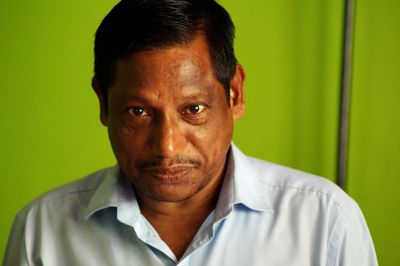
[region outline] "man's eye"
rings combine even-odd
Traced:
[[[129,109],[129,111],[132,115],[137,116],[147,116],[148,114],[143,108],[139,107],[133,107]]]
[[[205,108],[205,106],[201,104],[193,104],[195,105],[191,105],[186,108],[185,113],[194,114],[199,114],[203,112]]]

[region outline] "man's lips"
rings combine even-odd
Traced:
[[[192,171],[194,167],[192,166],[172,166],[166,167],[162,166],[160,166],[155,167],[147,167],[143,169],[142,170],[151,176],[152,176],[163,181],[173,182],[180,181],[182,177],[186,176],[188,173]]]

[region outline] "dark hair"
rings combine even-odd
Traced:
[[[234,54],[233,42],[234,38],[234,26],[230,17],[225,9],[213,0],[122,0],[108,13],[101,23],[96,33],[94,53],[95,55],[94,72],[105,97],[110,86],[112,86],[114,65],[118,59],[136,53],[148,50],[158,49],[170,46],[187,43],[202,33],[207,42],[213,66],[216,77],[224,87],[228,100],[231,80],[235,72],[237,61]]]

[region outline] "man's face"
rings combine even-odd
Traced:
[[[160,201],[175,202],[188,199],[217,181],[223,175],[227,154],[232,137],[234,119],[242,115],[244,111],[242,92],[242,86],[244,75],[242,70],[239,66],[232,82],[230,106],[227,102],[224,87],[215,77],[206,43],[203,38],[199,37],[187,44],[136,54],[118,61],[115,67],[114,82],[108,93],[108,111],[105,110],[100,90],[94,86],[102,106],[101,119],[108,128],[110,141],[122,172],[130,179],[139,195]]]

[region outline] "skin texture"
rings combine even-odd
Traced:
[[[177,257],[181,257],[201,224],[215,207],[226,164],[226,159],[232,137],[234,120],[243,115],[245,108],[243,96],[244,71],[238,64],[230,89],[230,103],[227,102],[223,86],[215,77],[209,54],[207,45],[201,35],[189,43],[135,54],[119,60],[115,67],[114,82],[108,93],[108,111],[101,92],[95,77],[92,84],[100,102],[101,111],[100,115],[102,123],[108,127],[110,141],[122,172],[132,183],[138,198],[142,214],[147,218]]]

